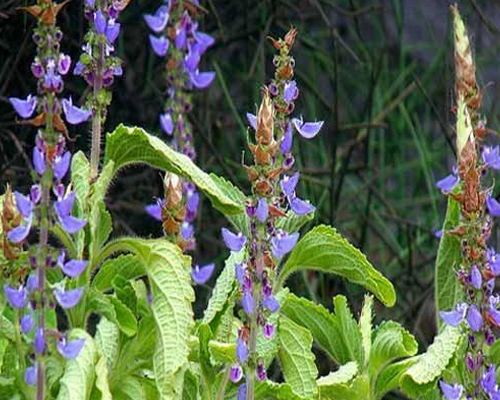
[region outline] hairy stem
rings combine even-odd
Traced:
[[[102,89],[103,83],[104,53],[104,43],[99,43],[98,50],[99,53],[96,66],[93,89],[93,99],[94,103],[92,113],[92,138],[90,164],[90,178],[95,179],[98,175],[100,154],[102,123],[102,109],[100,104],[99,95]]]
[[[246,382],[247,385],[246,400],[254,400],[255,383],[256,367],[256,356],[257,334],[258,327],[257,320],[257,307],[251,315],[250,329],[249,346],[249,362],[247,367]],[[261,293],[259,285],[254,285],[253,292],[253,296],[257,306],[260,302],[260,293]]]

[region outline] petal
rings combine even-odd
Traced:
[[[152,217],[159,221],[162,221],[162,208],[160,204],[156,203],[154,204],[152,204],[145,206],[145,211]]]
[[[62,265],[61,268],[64,273],[68,276],[72,278],[78,277],[85,269],[88,265],[88,261],[84,260],[70,260]]]
[[[19,192],[15,191],[14,194],[17,209],[22,216],[23,218],[28,219],[31,217],[33,209],[33,205],[29,197],[25,196]]]
[[[239,339],[237,341],[236,351],[237,357],[240,363],[245,363],[245,362],[248,358],[248,348],[246,344],[243,340]]]
[[[210,278],[213,272],[215,267],[215,263],[211,263],[204,266],[200,267],[196,264],[192,271],[191,275],[194,282],[199,285],[205,284]]]
[[[237,234],[235,234],[227,229],[226,228],[222,228],[222,233],[223,239],[226,245],[231,251],[238,252],[243,248],[246,242],[246,238],[241,232]]]
[[[275,257],[280,258],[290,252],[295,246],[299,237],[299,233],[297,232],[292,234],[279,235],[272,237],[271,242],[272,252]]]
[[[461,302],[454,310],[450,311],[441,311],[439,314],[440,316],[443,320],[445,324],[453,326],[457,326],[461,323],[465,316],[465,312],[467,311],[467,306]]]
[[[172,119],[172,117],[170,113],[166,113],[164,114],[160,114],[160,124],[164,132],[168,134],[168,135],[172,135],[174,130],[174,125]]]
[[[45,338],[44,331],[42,328],[38,328],[35,334],[34,343],[35,353],[39,354],[43,353],[46,347],[46,343]]]
[[[155,37],[154,35],[149,35],[149,37],[150,43],[152,48],[155,53],[156,54],[161,57],[165,56],[168,50],[169,46],[169,40],[163,36],[159,37]]]
[[[66,197],[61,200],[55,202],[54,204],[54,208],[59,218],[61,219],[65,217],[70,215],[72,211],[75,199],[75,194],[74,192],[70,192]]]
[[[243,375],[243,371],[240,365],[238,364],[236,364],[231,367],[229,375],[229,379],[234,383],[236,383],[240,381]]]
[[[32,116],[36,108],[37,102],[37,98],[30,95],[25,99],[23,99],[12,97],[8,99],[20,117],[25,119]]]
[[[293,80],[285,83],[284,87],[284,91],[283,98],[286,103],[286,104],[290,104],[294,99],[297,91],[297,86],[296,82]]]
[[[24,376],[25,381],[28,385],[32,386],[36,385],[37,379],[37,370],[35,366],[31,366],[26,369]]]
[[[247,291],[245,291],[242,297],[241,305],[247,315],[248,315],[252,314],[255,308],[255,303],[253,297],[251,293]]]
[[[491,216],[497,217],[500,216],[500,203],[496,200],[493,197],[489,196],[486,201],[486,204],[489,212]]]
[[[11,242],[16,243],[16,244],[21,242],[27,238],[30,232],[31,226],[32,218],[31,218],[27,220],[27,224],[25,225],[21,225],[11,230],[7,233],[7,236]]]
[[[482,154],[482,158],[484,163],[486,167],[491,168],[495,170],[500,170],[500,148],[498,145],[494,147],[490,146],[485,146],[483,149]]]
[[[472,331],[476,332],[480,330],[483,324],[483,319],[481,314],[475,305],[471,305],[468,310],[467,315],[467,321]]]
[[[299,216],[308,214],[312,212],[316,209],[313,205],[307,202],[296,197],[295,197],[289,201],[290,205],[291,208],[294,213]]]
[[[482,284],[482,276],[477,266],[475,265],[471,267],[470,280],[472,286],[477,289],[480,289]]]
[[[274,325],[270,323],[266,323],[263,328],[263,333],[265,338],[269,339],[274,336],[276,330]]]
[[[10,305],[14,308],[19,309],[25,308],[27,306],[28,294],[25,288],[22,285],[18,288],[14,288],[8,285],[4,285],[4,292]]]
[[[40,177],[45,171],[46,166],[44,153],[39,150],[38,147],[34,147],[33,151],[33,155],[32,159],[35,170]]]
[[[190,79],[193,86],[199,89],[202,89],[208,87],[213,81],[215,77],[215,72],[197,72],[190,74]]]
[[[151,30],[152,30],[158,33],[164,30],[167,24],[169,18],[168,7],[166,6],[160,6],[154,15],[148,14],[144,14],[144,19]]]
[[[280,306],[278,302],[275,297],[271,295],[271,296],[266,297],[262,302],[263,306],[273,313],[279,310]]]
[[[459,183],[460,179],[457,175],[451,174],[436,182],[436,187],[440,189],[443,193],[450,193],[456,186]]]
[[[195,192],[191,193],[193,194],[188,195],[186,206],[187,211],[192,212],[190,213],[195,213],[198,209],[200,197],[199,193]]]
[[[61,225],[66,232],[70,234],[73,234],[79,231],[86,225],[86,221],[82,219],[78,219],[72,216],[69,216],[65,217],[60,220],[61,224]]]
[[[442,380],[439,381],[439,382],[441,390],[446,400],[458,400],[461,398],[463,391],[464,390],[462,386],[457,384],[453,385],[448,384]]]
[[[245,383],[244,383],[239,386],[237,394],[237,400],[244,400],[246,399],[247,387]]]
[[[59,340],[57,344],[57,350],[64,358],[68,359],[72,359],[76,358],[85,344],[85,339],[81,338],[83,339],[79,339],[68,341],[64,339]]]
[[[294,118],[293,117],[292,122],[294,126],[300,135],[307,139],[310,139],[316,136],[323,125],[324,121],[312,122],[304,122],[300,119]]]
[[[285,154],[290,153],[292,148],[293,142],[293,131],[290,123],[288,123],[286,127],[285,134],[280,145],[281,150],[283,154]]]
[[[215,39],[210,35],[206,33],[199,31],[198,31],[194,33],[194,37],[196,41],[199,45],[199,53],[201,54],[205,53],[205,51],[215,43]]]
[[[187,240],[193,237],[194,233],[194,225],[186,221],[182,223],[181,228],[181,234],[184,240]]]
[[[63,289],[54,289],[54,295],[57,301],[63,308],[68,309],[76,306],[82,297],[84,291],[82,287],[66,291]]]
[[[255,115],[251,113],[246,113],[246,117],[251,127],[255,130],[257,130],[257,119]]]
[[[280,184],[281,188],[283,192],[286,196],[291,197],[294,195],[296,187],[298,183],[300,175],[298,171],[295,174],[291,176],[285,175],[281,181]]]
[[[236,263],[235,266],[235,274],[236,278],[240,285],[243,285],[243,280],[245,275],[245,271],[240,263]]]
[[[488,367],[481,380],[481,385],[484,390],[489,394],[494,392],[496,389],[496,365],[492,365]]]
[[[185,70],[192,72],[196,70],[198,67],[201,57],[198,47],[198,46],[189,45],[189,49],[184,61],[184,66]]]
[[[120,32],[121,24],[117,23],[111,23],[107,25],[106,32],[105,31],[106,38],[111,45],[117,38]]]
[[[269,211],[267,200],[264,198],[260,198],[262,199],[259,199],[256,211],[256,215],[259,221],[264,222],[265,222],[268,216],[268,209]]]
[[[94,23],[96,31],[99,34],[104,34],[106,29],[106,25],[107,25],[106,19],[102,11],[98,10],[94,15]]]
[[[57,157],[53,164],[53,168],[55,177],[60,180],[63,179],[67,172],[68,172],[71,160],[71,153],[67,150],[61,157]]]
[[[28,334],[33,328],[34,326],[34,322],[33,318],[31,314],[26,314],[21,318],[20,325],[21,329],[24,334]]]
[[[71,97],[68,99],[63,99],[62,102],[63,109],[67,122],[74,125],[79,124],[88,120],[92,116],[92,112],[88,110],[74,106],[73,105]]]

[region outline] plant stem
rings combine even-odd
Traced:
[[[251,316],[250,330],[249,345],[249,362],[247,366],[246,381],[247,386],[246,389],[246,400],[254,400],[255,382],[256,366],[255,357],[256,353],[257,337],[257,331],[258,327],[257,320],[257,309],[255,309]],[[259,285],[254,284],[253,291],[253,296],[257,306],[260,302],[260,295],[261,291]]]
[[[226,368],[222,381],[217,392],[215,400],[224,400],[225,392],[227,384],[229,380],[229,378],[231,367],[228,365]]]
[[[99,95],[102,88],[103,82],[102,75],[103,77],[104,59],[104,44],[101,42],[98,47],[98,51],[99,53],[97,61],[94,79],[93,91],[94,103],[92,113],[92,137],[90,167],[90,176],[91,180],[95,179],[98,175],[100,155],[102,120],[101,121],[102,113],[102,109],[100,103]]]

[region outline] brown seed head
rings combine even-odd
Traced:
[[[164,189],[166,205],[168,209],[172,210],[178,207],[182,201],[183,193],[182,180],[178,175],[168,172],[164,176]]]

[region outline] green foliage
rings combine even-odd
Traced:
[[[361,252],[353,246],[332,227],[320,225],[308,232],[297,244],[284,266],[278,279],[279,284],[283,283],[290,274],[302,270],[317,270],[342,276],[352,282],[360,285],[369,290],[386,305],[393,306],[396,300],[396,295],[392,284],[376,270]]]

